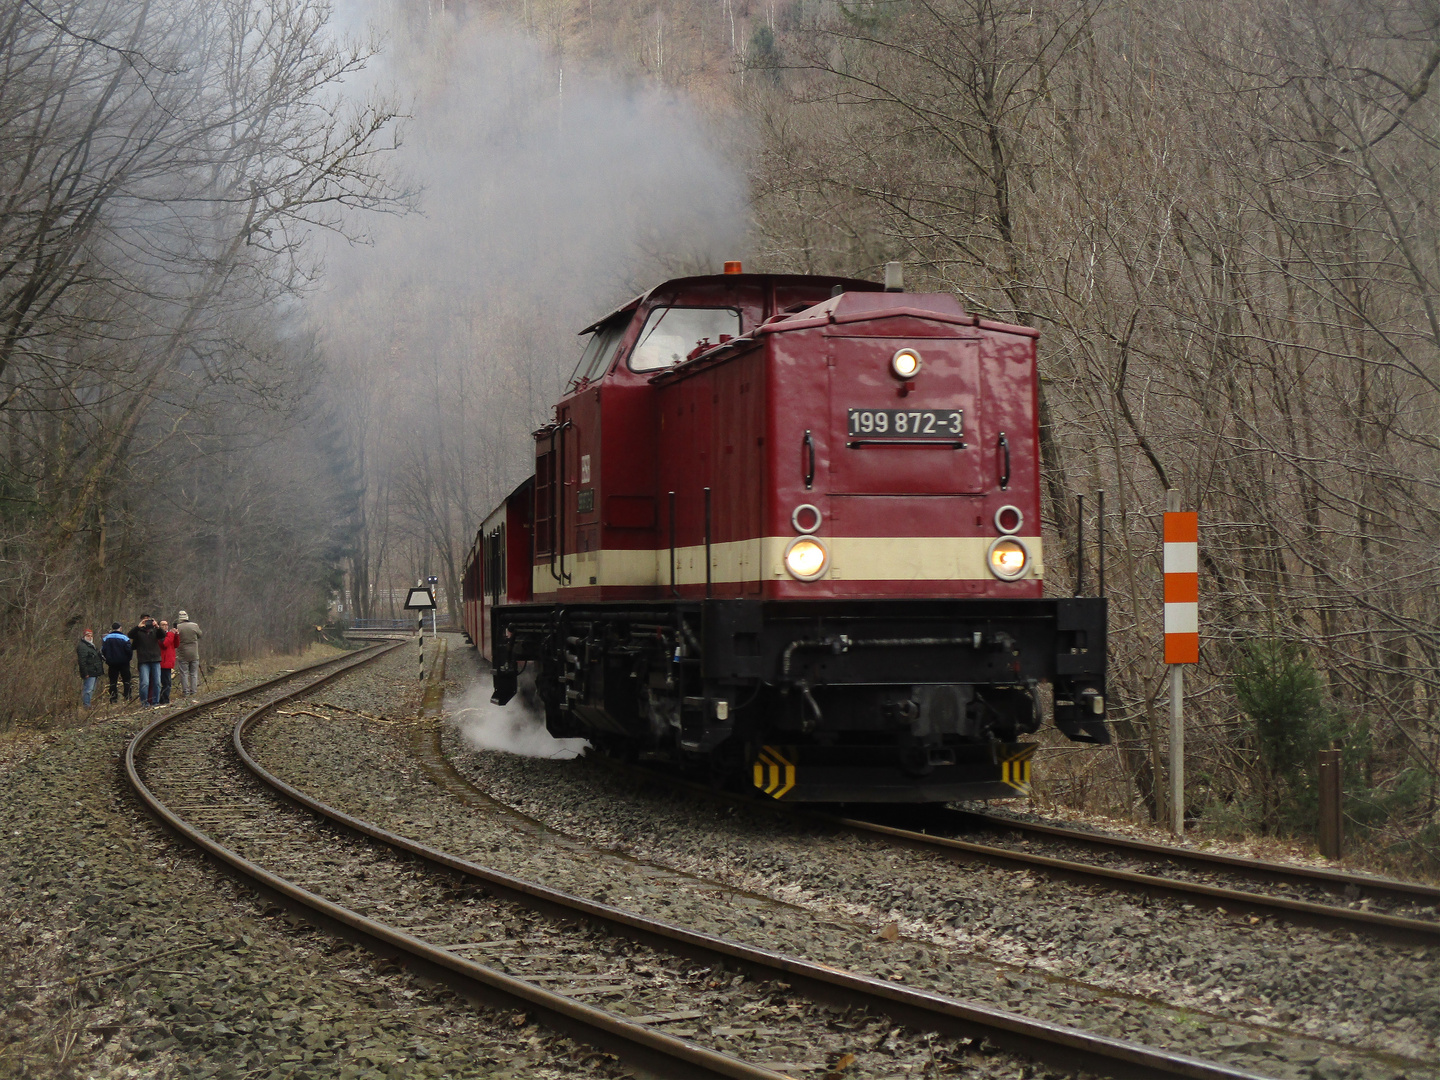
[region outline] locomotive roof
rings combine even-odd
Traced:
[[[593,332],[619,314],[633,310],[656,294],[668,289],[678,290],[694,284],[773,285],[793,285],[810,284],[833,287],[839,285],[852,292],[879,292],[885,290],[883,285],[873,281],[838,276],[749,273],[699,275],[670,279],[660,283],[596,320],[577,333],[581,335]]]

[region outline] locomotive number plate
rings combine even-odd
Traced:
[[[917,439],[955,440],[963,435],[963,410],[910,410],[850,408],[848,412],[848,435],[853,436],[875,436]]]

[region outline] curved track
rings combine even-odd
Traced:
[[[1072,844],[1099,857],[1142,858],[1188,870],[1221,873],[1258,882],[1314,891],[1351,904],[1373,903],[1390,909],[1429,908],[1432,917],[1440,916],[1440,887],[1370,875],[1323,868],[1290,865],[1143,841],[1091,831],[970,811],[947,812],[957,827],[972,830],[975,826],[1048,838]]]
[[[1104,836],[933,807],[865,808],[870,817],[862,818],[737,795],[637,766],[598,756],[592,760],[602,768],[625,772],[712,799],[884,838],[908,848],[933,852],[956,861],[1032,870],[1081,884],[1177,900],[1226,912],[1276,918],[1328,930],[1350,931],[1404,944],[1440,945],[1440,888],[1373,877],[1297,867]],[[1067,858],[1013,846],[981,843],[961,837],[979,825],[1031,832],[1057,844],[1068,843],[1080,849]],[[1282,886],[1286,893],[1231,888],[1236,879]],[[1375,902],[1406,914],[1370,909]],[[1333,902],[1337,890],[1345,902]],[[1091,859],[1073,857],[1088,852]]]
[[[335,671],[242,713],[236,722],[219,707],[270,688],[278,680],[216,699],[161,719],[139,732],[126,749],[125,764],[130,784],[147,808],[171,829],[265,893],[385,955],[402,958],[425,973],[489,1003],[530,1012],[554,1028],[608,1050],[648,1075],[779,1080],[781,1074],[721,1055],[467,959],[454,948],[439,947],[416,934],[421,928],[375,918],[320,894],[321,889],[335,890],[335,868],[363,877],[399,872],[383,864],[383,852],[351,852],[343,865],[337,859],[335,834],[317,836],[314,819],[297,823],[295,811],[279,817],[273,793],[259,790],[224,752],[245,724],[345,673],[380,657],[403,642],[373,649]],[[238,849],[244,847],[273,865],[267,867]],[[209,834],[223,834],[224,843]]]
[[[933,810],[908,827],[890,823],[897,818],[873,815],[869,820],[822,814],[820,818],[845,828],[880,835],[906,846],[938,852],[952,859],[1042,871],[1058,877],[1119,890],[1178,899],[1230,912],[1276,917],[1328,930],[1351,931],[1405,944],[1440,945],[1440,890],[1417,884],[1264,862],[1041,826],[1027,828],[1050,844],[1070,846],[1064,857],[1008,846],[981,843],[945,834],[972,832],[978,816],[947,810]],[[1336,890],[1346,901],[1366,896],[1405,915],[1335,902]],[[1281,887],[1276,892],[1231,887],[1235,878]],[[1010,822],[984,817],[986,826],[1012,827]]]
[[[679,955],[706,966],[700,974],[739,970],[785,992],[795,987],[814,999],[882,1016],[909,1026],[923,1043],[931,1031],[985,1041],[1058,1067],[1114,1075],[1239,1079],[1252,1074],[1164,1051],[1089,1033],[735,944],[573,896],[457,858],[334,810],[271,775],[246,749],[245,734],[273,708],[375,657],[370,656],[246,712],[230,728],[227,717],[213,716],[213,703],[158,721],[139,734],[126,752],[127,771],[138,795],[165,823],[247,879],[389,954],[402,954],[425,970],[461,984],[478,996],[533,1012],[555,1027],[615,1053],[652,1076],[778,1077],[783,1074],[664,1033],[653,1024],[684,1012],[629,1019],[576,999],[601,990],[639,995],[641,988],[617,985],[628,971],[641,971],[648,978]],[[527,925],[525,939],[568,933],[577,921],[633,943],[622,965],[598,972],[591,957],[584,971],[559,974],[567,947],[535,955],[507,936],[518,919],[496,907],[502,903],[544,913],[551,926]],[[217,762],[216,734],[224,724],[236,759]],[[802,1039],[817,1019],[798,1014],[786,1018]],[[495,958],[497,966],[477,964],[463,954],[480,951]],[[195,759],[209,755],[215,772],[201,777]],[[540,982],[571,983],[568,994],[546,990]],[[321,895],[343,885],[345,902]],[[634,945],[656,952],[638,963]],[[522,976],[499,970],[500,965],[524,969]],[[305,813],[277,802],[276,792]],[[683,972],[669,971],[672,981],[683,981]],[[823,1013],[813,1039],[825,1031]],[[172,760],[179,772],[165,774]]]

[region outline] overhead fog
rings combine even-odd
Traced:
[[[342,30],[378,34],[385,46],[355,91],[389,93],[411,114],[392,162],[417,194],[416,212],[369,219],[369,245],[329,244],[324,283],[311,302],[312,317],[332,371],[338,407],[364,477],[363,556],[377,600],[416,575],[440,572],[443,587],[451,587],[481,520],[533,467],[532,430],[546,422],[580,352],[575,332],[616,305],[665,277],[718,270],[724,259],[742,257],[746,228],[746,183],[719,133],[693,103],[655,86],[621,81],[559,57],[531,39],[482,16],[416,12],[413,6],[379,1],[338,6]],[[470,745],[527,754],[574,756],[577,740],[553,741],[519,697],[503,710],[488,703],[489,689],[477,686],[451,709]]]
[[[575,332],[614,306],[669,275],[717,271],[725,259],[741,258],[747,228],[746,185],[727,138],[687,99],[652,85],[622,82],[553,55],[533,40],[485,19],[447,14],[403,20],[392,7],[378,5],[367,14],[387,43],[370,77],[410,110],[395,165],[418,194],[418,213],[370,219],[371,246],[330,245],[321,307],[324,338],[338,351],[385,376],[431,356],[495,378],[527,414],[547,408],[579,355]],[[351,21],[365,9],[350,8]]]

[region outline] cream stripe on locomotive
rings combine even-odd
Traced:
[[[986,556],[993,537],[820,537],[830,550],[830,565],[824,579],[862,581],[995,580],[987,569]],[[669,585],[670,578],[670,548],[655,550],[608,549],[565,555],[564,566],[572,587]],[[774,536],[750,540],[712,544],[712,582],[727,583],[786,577],[782,557],[793,536]],[[705,583],[705,547],[701,545],[675,549],[675,580],[680,586]],[[1025,579],[1043,578],[1042,542],[1038,536],[1018,537],[1030,552],[1031,564]],[[543,563],[533,569],[533,591],[540,594],[554,592],[555,582],[549,566]]]

